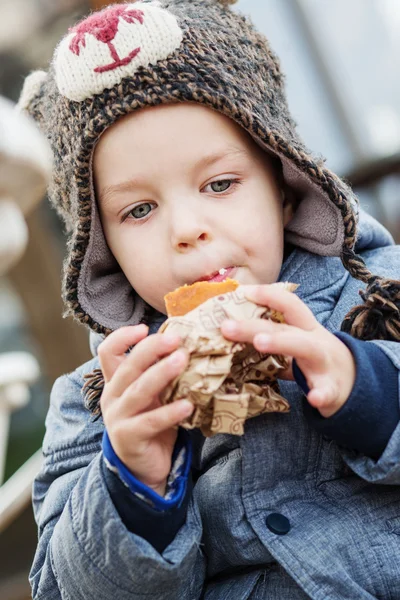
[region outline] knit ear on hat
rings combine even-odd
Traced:
[[[45,81],[47,75],[46,71],[38,70],[29,74],[25,79],[24,83],[17,105],[17,109],[21,111],[26,111],[33,116],[36,121],[40,122],[44,119],[38,110],[37,101],[33,107],[34,100],[38,100],[40,97],[41,84]]]

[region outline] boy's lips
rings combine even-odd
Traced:
[[[230,267],[226,267],[212,273],[208,275],[203,276],[192,283],[202,281],[221,282],[230,277],[232,277],[237,268],[238,267],[232,266]]]

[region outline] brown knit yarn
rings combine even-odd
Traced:
[[[85,407],[88,409],[95,418],[95,420],[101,416],[100,399],[105,383],[103,374],[101,369],[96,369],[85,375],[84,378],[85,382],[82,389],[82,393],[84,400]]]

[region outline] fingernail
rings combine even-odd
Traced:
[[[167,345],[173,345],[179,342],[179,338],[177,335],[169,333],[165,333],[164,335],[163,333],[164,340]]]
[[[241,286],[246,296],[247,296],[248,293],[256,292],[259,287],[258,285],[243,285],[245,286]]]
[[[222,325],[224,330],[227,334],[233,334],[237,333],[239,328],[237,322],[233,320],[225,320]]]
[[[245,296],[247,300],[253,301],[259,297],[259,290],[258,286],[248,286],[247,288],[246,286]]]
[[[187,414],[191,414],[193,410],[194,406],[189,400],[183,400],[182,399],[181,404],[182,413]]]
[[[171,355],[168,360],[169,360],[170,364],[177,366],[182,365],[186,357],[185,353],[181,350],[178,350]]]
[[[271,340],[271,336],[270,336],[266,334],[258,334],[254,339],[254,343],[258,350],[264,350],[268,349]]]

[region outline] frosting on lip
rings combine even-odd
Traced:
[[[218,271],[216,271],[209,275],[203,277],[197,280],[198,281],[212,281],[221,282],[228,278],[236,267],[229,267],[225,268],[222,268]]]

